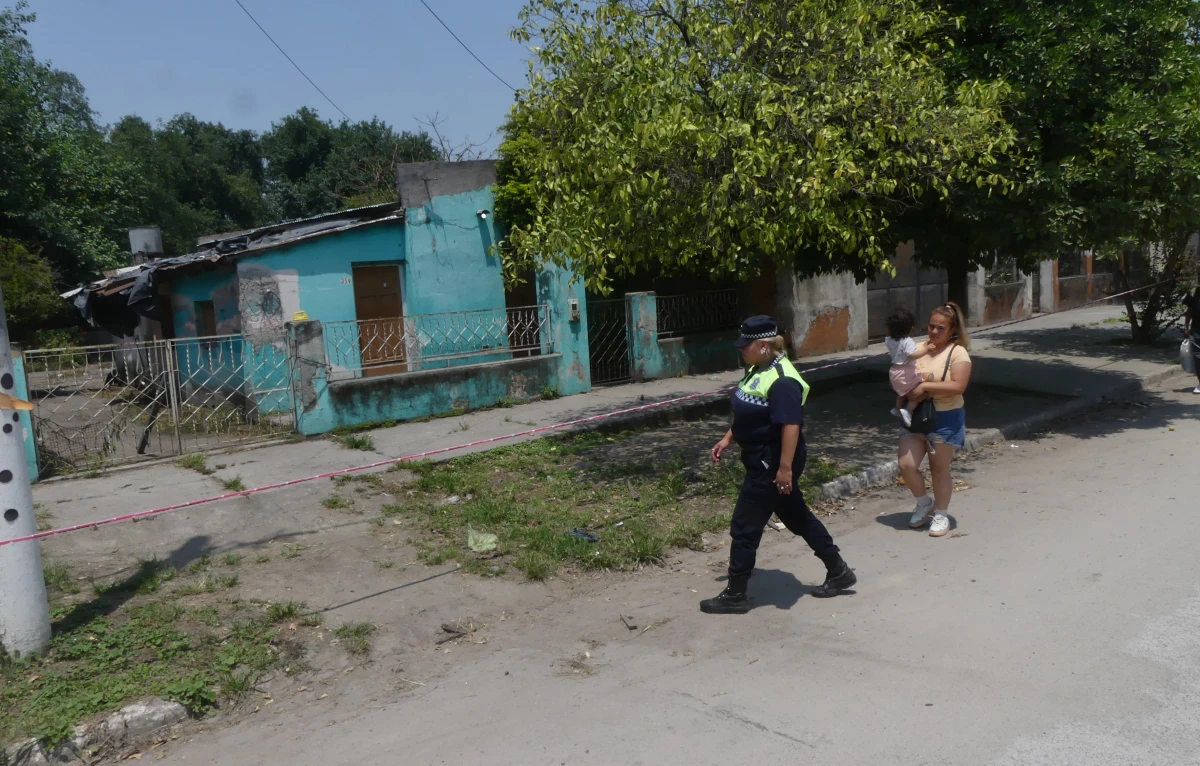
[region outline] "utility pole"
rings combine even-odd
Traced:
[[[0,288],[0,542],[32,534],[37,531],[30,478],[24,452],[24,429],[31,428],[32,405],[16,398],[16,384],[2,290]],[[0,650],[11,657],[42,653],[51,639],[51,624],[39,544],[35,541],[0,546]]]

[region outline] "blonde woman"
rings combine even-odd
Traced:
[[[942,537],[951,529],[947,513],[954,488],[950,470],[955,452],[965,445],[966,425],[964,394],[969,384],[972,364],[968,351],[969,339],[963,312],[957,304],[950,302],[932,310],[928,326],[929,338],[928,353],[917,361],[918,371],[925,381],[909,395],[922,399],[932,398],[936,412],[936,421],[931,432],[922,435],[901,427],[898,458],[900,470],[917,503],[910,521],[910,527],[917,530],[929,524],[929,536]],[[928,497],[920,467],[927,454],[933,483],[933,498]]]

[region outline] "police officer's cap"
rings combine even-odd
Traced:
[[[745,320],[741,325],[739,338],[734,343],[735,347],[742,348],[757,340],[772,338],[779,334],[776,321],[771,316],[761,315],[756,315]]]

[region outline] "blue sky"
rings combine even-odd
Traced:
[[[268,129],[271,122],[305,105],[317,109],[324,118],[340,119],[340,115],[301,77],[232,0],[31,0],[30,9],[39,17],[28,31],[36,56],[78,76],[102,122],[110,123],[130,113],[155,121],[185,112],[235,128]],[[454,141],[483,141],[490,133],[489,149],[498,145],[498,130],[512,101],[512,92],[473,60],[417,0],[241,0],[248,9],[299,65],[353,120],[380,117],[401,130],[418,130],[415,119],[438,113],[444,121],[441,131]],[[527,50],[507,37],[524,0],[426,0],[463,41],[505,80],[518,88],[525,80]]]

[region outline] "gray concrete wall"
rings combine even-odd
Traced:
[[[417,208],[428,204],[433,198],[484,189],[496,183],[496,160],[480,160],[459,162],[434,162],[399,164],[395,167],[397,187],[401,201],[405,208]]]
[[[805,279],[797,277],[791,270],[781,269],[777,274],[776,317],[783,329],[789,331],[792,356],[796,357],[863,347],[867,346],[867,283],[857,283],[851,274],[826,275]]]

